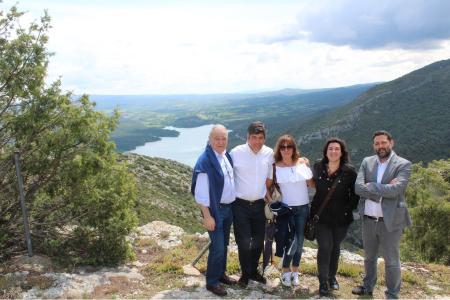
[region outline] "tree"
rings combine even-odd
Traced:
[[[131,254],[129,246],[125,239],[137,222],[133,210],[135,199],[135,183],[125,164],[119,162],[114,145],[110,140],[110,134],[118,123],[118,112],[110,117],[94,110],[94,105],[85,94],[75,101],[71,92],[62,92],[60,80],[46,86],[45,80],[50,53],[46,49],[50,19],[46,12],[40,21],[31,23],[27,29],[21,29],[19,21],[23,14],[13,7],[7,12],[0,11],[0,260],[24,250],[22,217],[18,199],[17,179],[11,157],[15,151],[19,151],[25,188],[25,198],[28,209],[34,249],[50,255],[65,253],[64,257],[72,262],[113,264],[128,258]]]
[[[413,164],[413,171],[407,191],[407,198],[413,222],[413,227],[407,231],[402,246],[402,253],[410,259],[417,259],[429,262],[435,262],[450,265],[450,236],[448,232],[450,225],[450,159],[445,160],[440,160],[431,162],[426,169],[420,164]]]

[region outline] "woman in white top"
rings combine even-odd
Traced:
[[[281,282],[286,286],[299,286],[298,270],[301,258],[304,238],[303,230],[309,214],[309,200],[307,184],[312,185],[312,172],[308,165],[308,159],[300,157],[300,154],[294,139],[289,135],[283,135],[278,140],[274,152],[274,158],[276,169],[276,181],[280,187],[282,198],[282,202],[291,207],[295,226],[295,233],[297,244],[296,251],[292,254],[284,253],[283,257]],[[268,188],[272,183],[273,173],[267,181]]]

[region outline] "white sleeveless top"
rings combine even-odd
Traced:
[[[276,172],[277,182],[280,187],[282,195],[282,202],[290,206],[297,206],[304,205],[309,203],[309,199],[306,181],[312,178],[312,171],[307,165],[303,163],[290,167],[282,167],[276,166]],[[270,172],[270,179],[273,179],[273,172]]]

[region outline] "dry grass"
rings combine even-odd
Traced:
[[[28,275],[26,278],[26,284],[31,287],[36,287],[42,290],[50,288],[53,285],[54,281],[55,280],[46,276],[40,275]]]

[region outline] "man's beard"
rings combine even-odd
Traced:
[[[382,159],[387,158],[389,157],[391,153],[391,149],[389,148],[381,148],[376,151],[376,152],[379,158]]]

